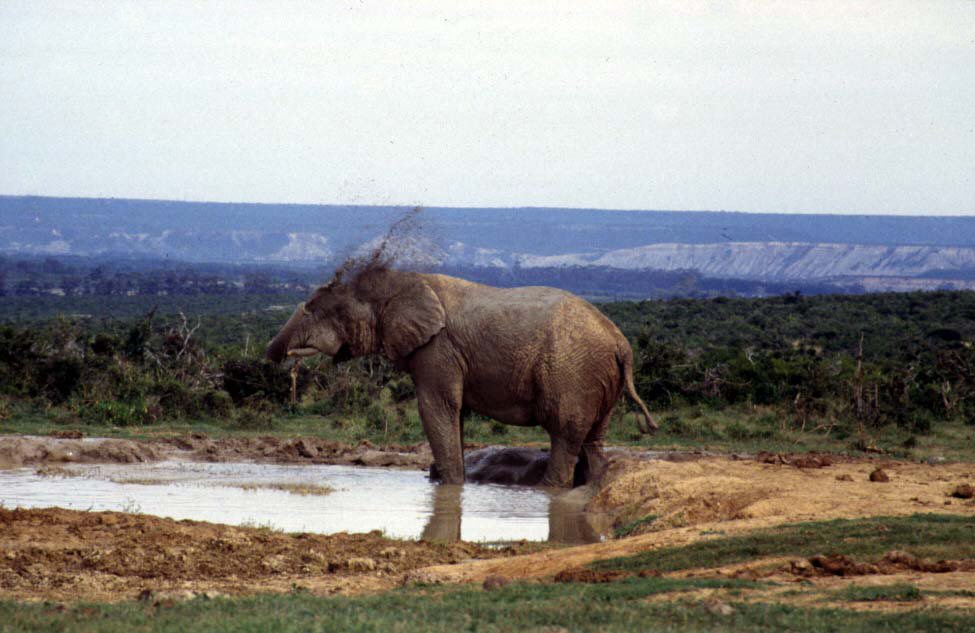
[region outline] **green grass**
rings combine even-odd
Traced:
[[[232,419],[163,420],[151,425],[117,426],[86,424],[72,417],[66,410],[55,408],[44,409],[25,403],[7,400],[5,415],[0,416],[0,434],[45,434],[61,430],[79,430],[89,436],[140,438],[202,432],[214,437],[272,435],[282,437],[313,436],[354,444],[366,440],[376,444],[411,444],[426,441],[414,401],[405,403],[399,411],[392,407],[377,406],[365,411],[316,415],[301,407],[294,413],[274,416],[268,428],[243,428]],[[611,445],[643,447],[655,450],[693,450],[724,453],[789,452],[825,452],[837,454],[862,455],[853,445],[853,439],[840,433],[800,432],[768,409],[739,406],[720,409],[687,408],[653,414],[662,428],[655,436],[645,436],[637,432],[635,413],[619,413],[611,423],[607,443]],[[955,461],[975,462],[975,428],[957,421],[938,424],[929,435],[915,436],[895,427],[873,430],[872,442],[890,457],[922,460],[936,455]],[[472,443],[507,445],[548,445],[550,439],[541,428],[503,425],[473,414],[465,423],[465,441]],[[903,446],[908,437],[915,437],[910,450]]]
[[[919,601],[923,599],[922,593],[916,586],[908,584],[896,584],[892,585],[872,586],[861,586],[851,585],[838,592],[838,598],[845,601],[856,602],[870,602],[881,601],[906,602]]]
[[[615,528],[612,535],[616,538],[622,538],[630,535],[634,533],[640,528],[650,524],[658,518],[657,515],[650,514],[624,524]]]
[[[288,595],[267,595],[236,599],[197,599],[169,606],[153,607],[149,603],[81,604],[61,609],[54,605],[0,602],[0,631],[97,631],[101,633],[151,631],[273,631],[283,633],[302,631],[432,631],[524,632],[541,627],[563,627],[571,631],[767,631],[771,632],[884,631],[898,632],[967,631],[975,627],[975,613],[931,610],[892,614],[875,614],[763,604],[734,604],[735,613],[728,616],[714,615],[699,603],[681,598],[683,592],[700,588],[744,588],[755,584],[733,580],[686,580],[636,578],[598,585],[558,584],[513,584],[491,592],[475,587],[417,587],[360,598],[316,597],[301,592]],[[653,594],[673,594],[673,600],[649,603],[644,599]]]
[[[635,570],[652,569],[664,572],[703,567],[715,567],[763,558],[781,556],[806,557],[821,554],[841,554],[874,559],[893,549],[905,550],[921,558],[938,560],[975,557],[975,518],[950,515],[920,514],[906,517],[893,517],[802,523],[755,531],[746,535],[703,541],[682,547],[663,548],[628,557],[599,561],[591,566],[598,570]]]

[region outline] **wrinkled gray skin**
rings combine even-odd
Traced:
[[[646,420],[646,433],[657,428],[632,385],[632,349],[617,327],[590,304],[570,293],[546,287],[495,288],[447,276],[390,270],[381,267],[363,270],[345,281],[336,280],[318,290],[298,309],[268,346],[267,357],[276,363],[289,356],[324,354],[338,361],[369,354],[382,354],[413,377],[423,429],[431,445],[437,471],[445,483],[458,484],[464,481],[462,409],[468,409],[507,424],[523,426],[540,425],[551,437],[551,454],[541,485],[569,488],[580,453],[587,466],[586,480],[598,474],[606,463],[601,450],[611,412],[624,388],[640,408]]]

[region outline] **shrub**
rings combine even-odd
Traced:
[[[89,424],[95,424],[115,426],[136,426],[144,424],[151,420],[148,404],[144,401],[133,403],[123,402],[115,400],[101,400],[89,405],[83,406],[80,414],[83,421]]]
[[[120,342],[117,337],[104,333],[100,333],[96,335],[91,344],[91,349],[96,355],[109,357],[114,355],[116,351],[120,346]]]
[[[234,424],[237,428],[245,430],[271,430],[274,426],[273,418],[268,414],[249,408],[244,408],[238,410],[234,419]]]
[[[81,359],[73,357],[56,356],[48,358],[38,366],[35,380],[42,393],[53,403],[60,403],[65,401],[78,387],[84,367]]]
[[[413,382],[409,375],[406,375],[390,380],[387,384],[392,400],[397,403],[403,402],[414,398],[416,394]]]
[[[157,396],[163,414],[168,417],[196,417],[202,414],[205,409],[202,399],[181,381],[170,379],[164,379],[151,387],[150,394]]]
[[[234,403],[229,393],[223,390],[209,391],[204,395],[203,403],[207,413],[213,417],[223,419],[228,418],[233,414],[234,408]]]
[[[284,404],[290,401],[291,381],[289,370],[282,365],[271,363],[265,360],[245,360],[231,360],[224,363],[222,368],[224,389],[238,405],[250,398],[258,396],[279,404]],[[309,384],[309,371],[303,367],[299,369],[298,384],[298,395],[302,394]]]

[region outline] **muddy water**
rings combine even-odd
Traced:
[[[201,463],[170,461],[146,464],[70,465],[46,475],[24,468],[0,472],[0,502],[6,507],[58,507],[81,510],[138,512],[176,519],[189,519],[236,525],[264,526],[285,531],[321,533],[383,531],[387,536],[400,538],[492,542],[519,540],[589,542],[600,539],[573,496],[524,487],[475,484],[448,486],[431,484],[424,472],[328,465],[303,466],[243,463]],[[328,486],[334,490],[326,495],[307,495],[266,487],[280,484]]]

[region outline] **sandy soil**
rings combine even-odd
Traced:
[[[467,543],[440,544],[389,540],[377,533],[324,535],[279,533],[259,528],[246,528],[111,512],[83,512],[59,509],[21,510],[0,509],[0,596],[28,600],[130,600],[147,591],[162,594],[188,591],[239,594],[269,591],[287,592],[299,587],[315,593],[358,593],[398,587],[405,572],[422,566],[459,563],[474,558],[511,556],[516,549],[491,549]]]

